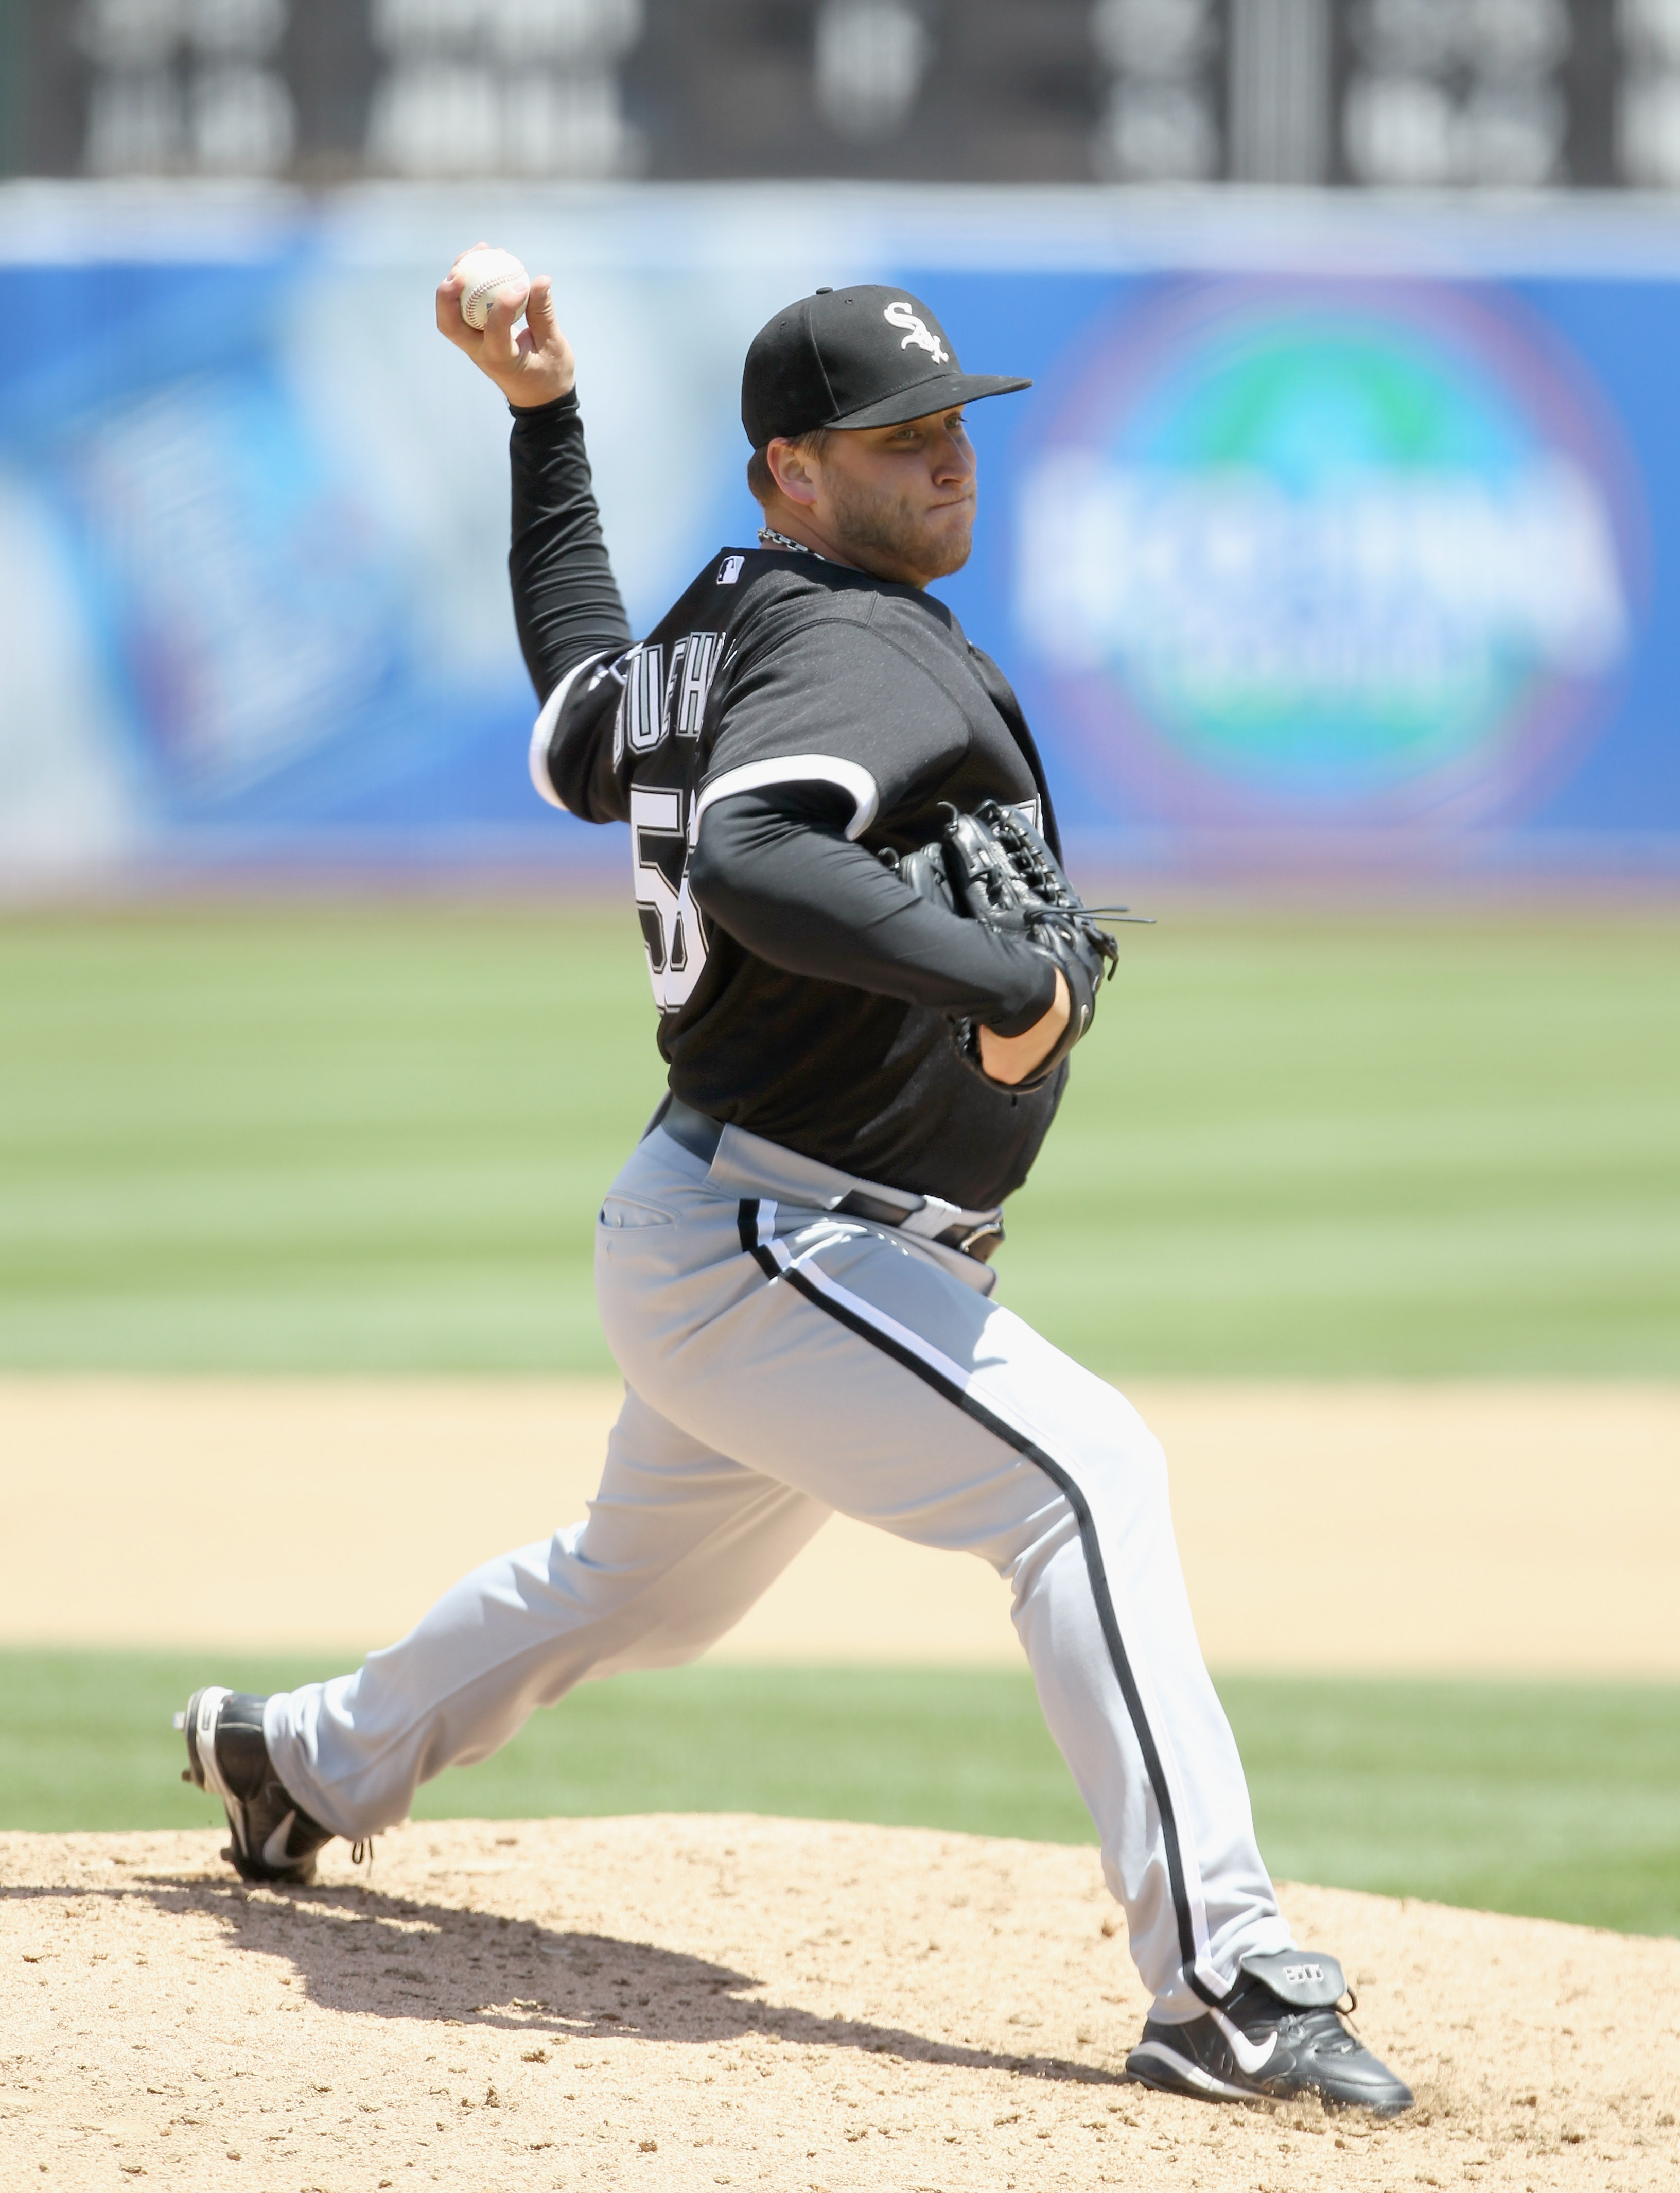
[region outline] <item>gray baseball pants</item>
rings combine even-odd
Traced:
[[[980,1556],[1006,1578],[1045,1718],[1099,1829],[1106,1880],[1126,1910],[1131,1951],[1160,2017],[1186,2019],[1228,1991],[1241,1956],[1292,1945],[1256,1846],[1244,1777],[1231,1730],[1203,1663],[1176,1554],[1162,1449],[1125,1399],[991,1299],[994,1275],[972,1257],[835,1211],[857,1180],[729,1128],[710,1165],[658,1129],[643,1139],[609,1192],[597,1232],[597,1286],[605,1331],[627,1384],[598,1492],[584,1521],[483,1566],[447,1592],[410,1635],[349,1675],[270,1698],[265,1727],[275,1767],[293,1797],[329,1829],[355,1838],[405,1818],[416,1787],[449,1766],[483,1760],[580,1681],[691,1660],[731,1628],[836,1509],[925,1545]]]

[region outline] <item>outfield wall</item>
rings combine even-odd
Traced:
[[[822,282],[886,281],[929,298],[969,367],[1033,375],[1032,392],[975,408],[984,509],[974,563],[940,591],[1015,678],[1087,855],[1191,869],[1680,872],[1680,442],[1670,419],[1680,329],[1680,234],[1671,209],[1636,201],[1414,205],[1319,198],[877,190],[824,186],[614,190],[367,187],[313,201],[286,192],[20,185],[0,190],[0,588],[9,646],[0,713],[0,887],[170,868],[520,863],[586,873],[623,857],[616,844],[539,807],[524,776],[531,696],[506,598],[506,412],[431,326],[432,284],[463,243],[491,236],[558,279],[614,559],[641,629],[719,546],[751,538],[735,395],[744,344],[774,306]]]

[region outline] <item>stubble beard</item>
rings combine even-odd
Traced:
[[[951,531],[935,531],[927,514],[900,496],[864,497],[842,479],[833,479],[831,488],[833,522],[841,542],[849,548],[881,554],[913,572],[919,584],[947,575],[963,568],[971,553],[974,503],[972,496],[966,506],[965,522]]]

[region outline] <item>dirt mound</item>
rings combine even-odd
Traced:
[[[1113,2185],[1265,2190],[1489,2184],[1520,2188],[1680,2187],[1680,1944],[1318,1889],[1284,1891],[1300,1939],[1336,1950],[1359,1986],[1363,2031],[1418,2089],[1418,2110],[1391,2126],[1326,2119],[1316,2108],[1226,2109],[1151,2096],[1118,2076],[1145,2007],[1090,1849],[758,1818],[665,1816],[604,1821],[421,1824],[380,1841],[370,1880],[332,1845],[319,1887],[292,1894],[243,1888],[218,1860],[219,1835],[0,1835],[0,2183],[113,2187],[138,2177],[188,2188],[331,2189],[755,2186],[787,2193]]]

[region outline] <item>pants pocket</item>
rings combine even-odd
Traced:
[[[675,1222],[674,1214],[658,1206],[619,1194],[609,1194],[602,1205],[597,1223],[602,1227],[615,1231],[640,1228],[672,1225]]]

